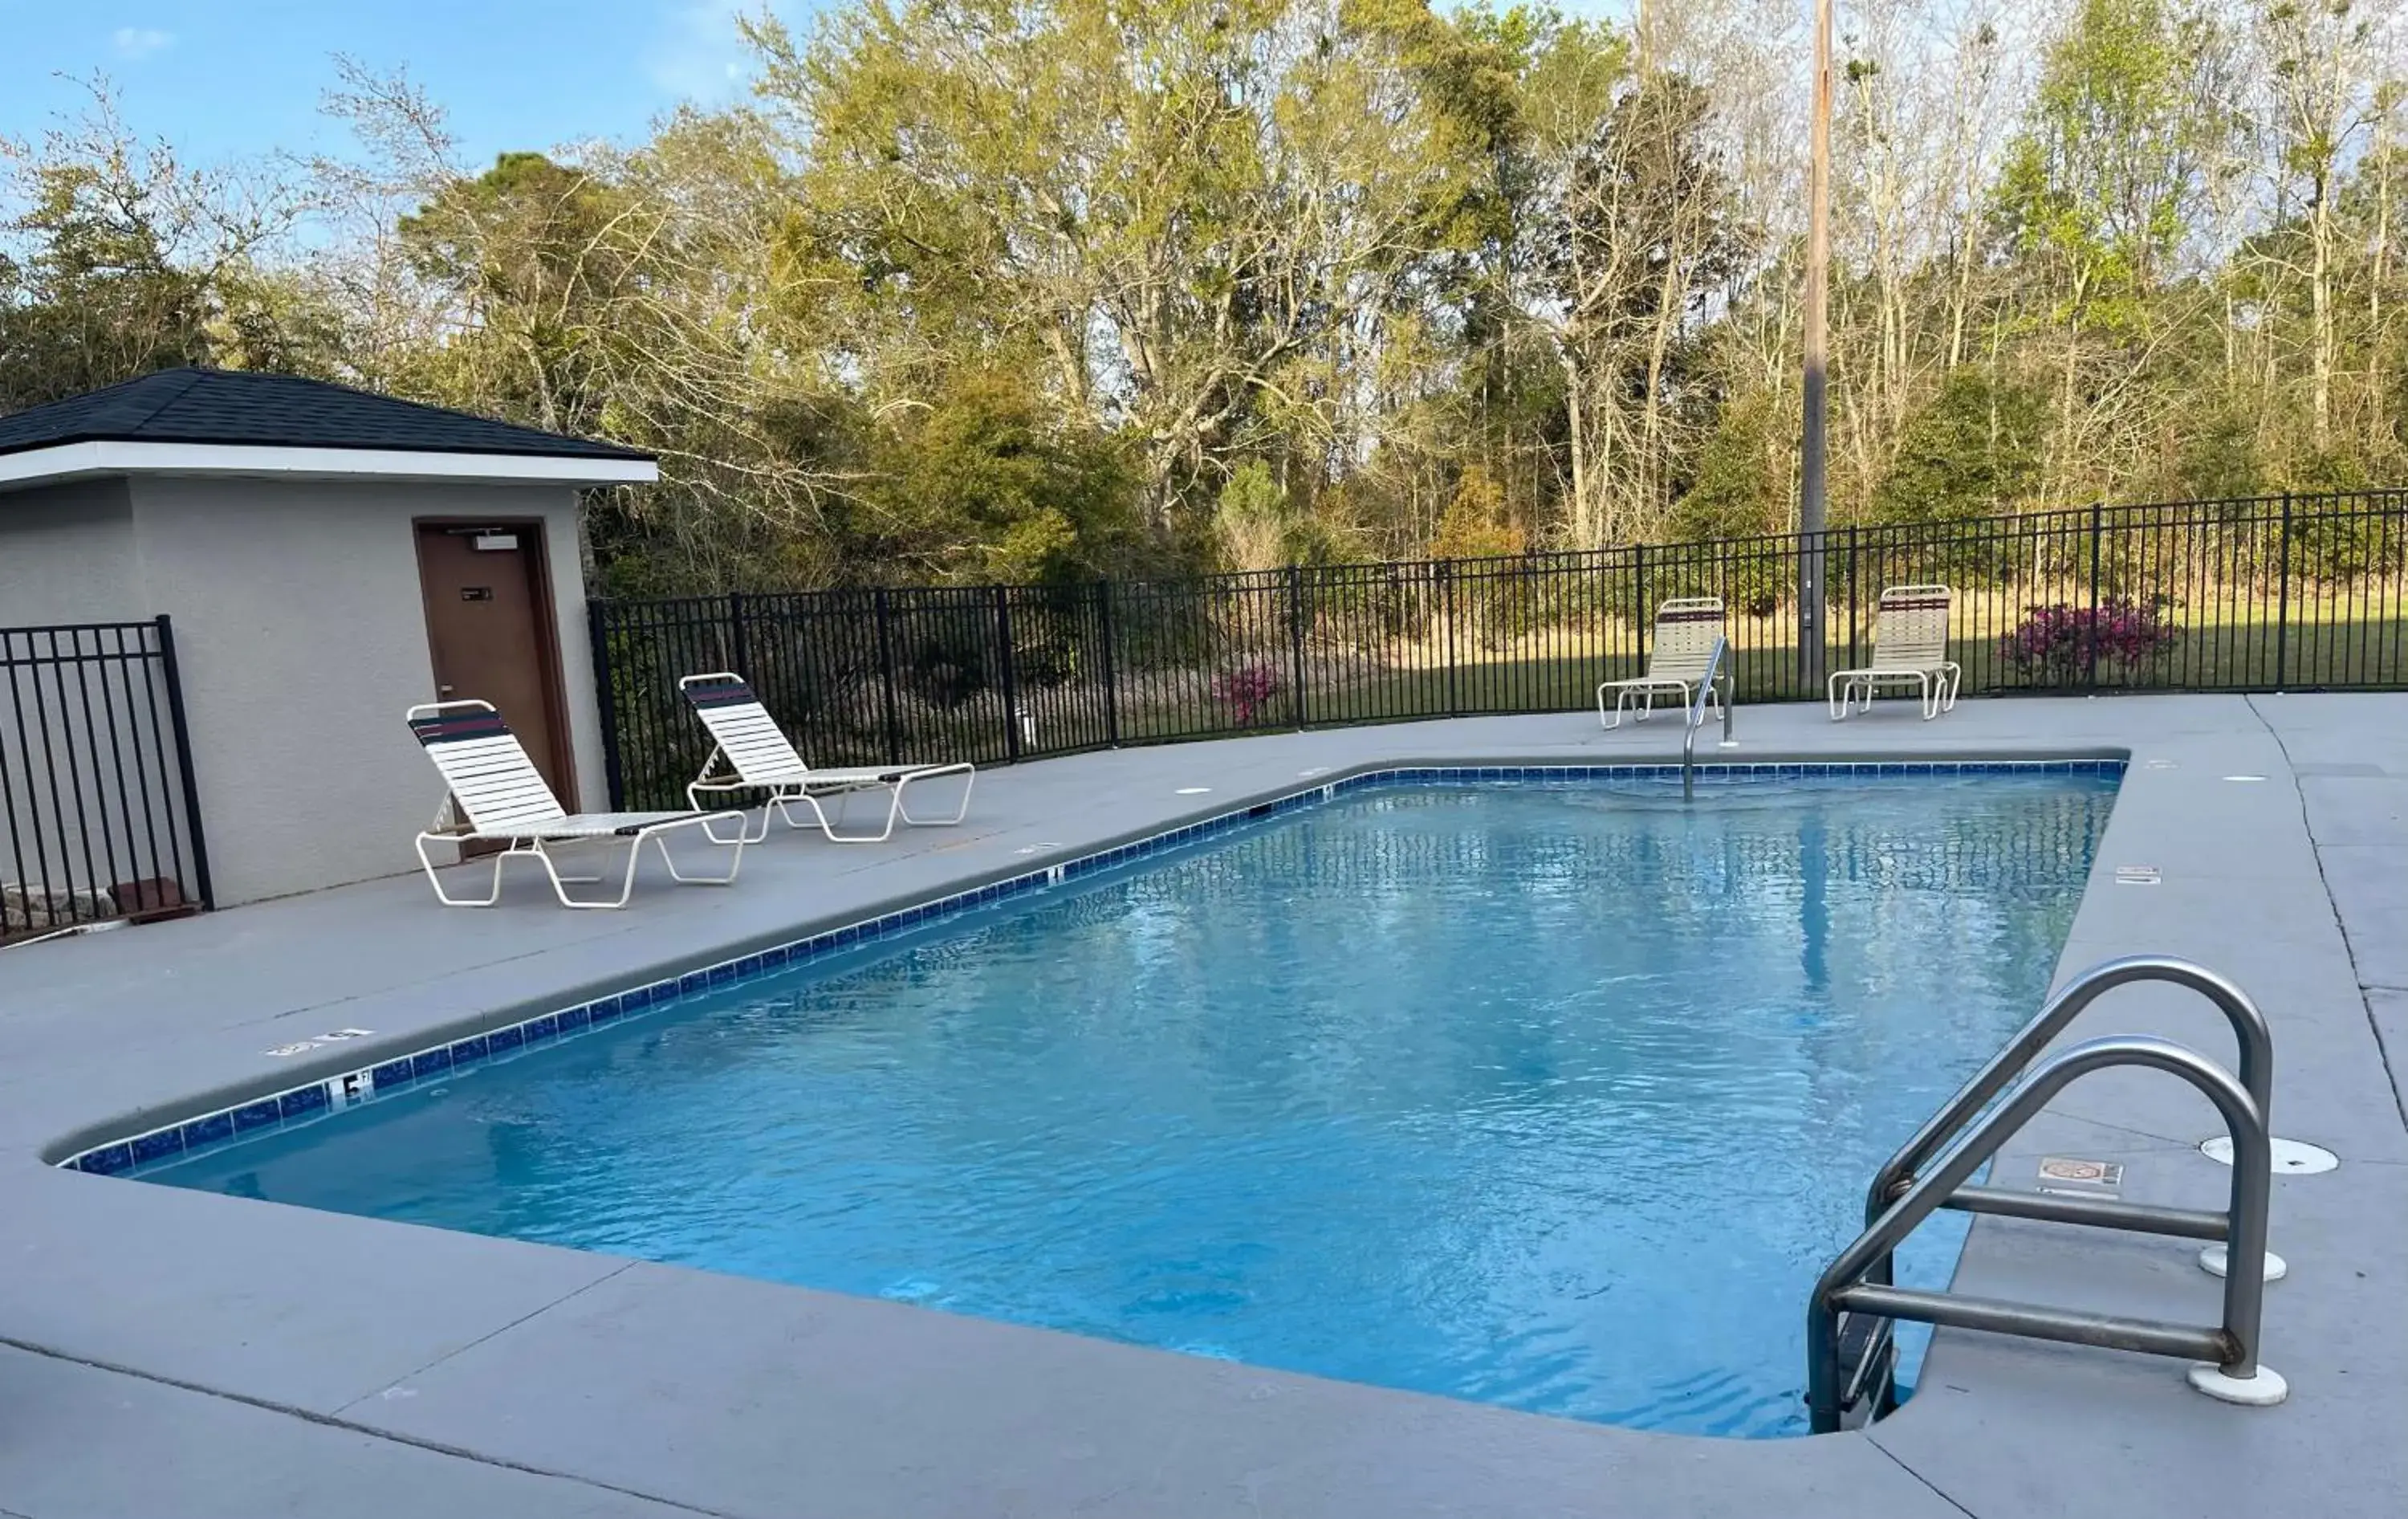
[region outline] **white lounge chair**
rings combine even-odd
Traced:
[[[417,853],[438,899],[446,906],[490,907],[498,900],[503,865],[513,856],[532,856],[543,866],[563,906],[580,909],[619,909],[628,902],[641,846],[652,841],[673,878],[681,882],[720,885],[733,882],[741,863],[741,813],[624,812],[568,814],[494,707],[479,699],[420,704],[408,709],[408,724],[450,788],[432,829],[417,836]],[[557,843],[618,838],[630,839],[622,890],[614,900],[573,898],[565,884],[596,881],[601,876],[564,876],[551,851]],[[508,846],[494,855],[491,891],[482,900],[447,895],[427,850],[430,841],[456,843],[500,842]],[[699,827],[714,844],[735,849],[725,876],[689,875],[679,870],[663,836],[682,827]],[[722,818],[737,822],[740,837],[731,842],[710,832],[710,824]]]
[[[1883,592],[1878,604],[1872,662],[1864,667],[1833,672],[1827,694],[1832,721],[1843,720],[1853,707],[1868,709],[1880,687],[1916,687],[1926,722],[1953,708],[1961,680],[1961,666],[1948,659],[1949,626],[1953,592],[1945,585],[1915,584],[1891,587]]]
[[[975,781],[975,768],[969,762],[816,769],[810,768],[742,677],[730,671],[683,677],[680,685],[716,743],[701,775],[686,788],[688,798],[699,810],[705,795],[749,790],[767,791],[757,831],[742,836],[752,843],[766,837],[773,810],[792,827],[805,826],[792,809],[798,802],[810,808],[814,822],[832,842],[878,842],[890,838],[898,820],[912,826],[957,825],[966,816]],[[878,788],[890,793],[884,826],[878,833],[840,834],[821,800]],[[950,817],[914,817],[906,809],[906,791],[914,784],[952,774],[965,777],[960,804]]]
[[[1685,709],[1704,677],[1716,642],[1725,634],[1725,607],[1719,596],[1671,598],[1658,607],[1645,674],[1639,678],[1604,682],[1598,687],[1598,714],[1603,728],[1618,728],[1626,706],[1633,696],[1641,698],[1636,719],[1642,722],[1651,714],[1656,695],[1672,693]],[[1723,697],[1719,690],[1710,692],[1709,702],[1718,706]],[[1615,694],[1610,713],[1605,699],[1609,691]]]

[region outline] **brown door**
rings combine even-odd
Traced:
[[[566,808],[576,810],[572,768],[563,739],[566,728],[540,523],[461,524],[418,523],[417,544],[437,699],[479,699],[493,703]]]

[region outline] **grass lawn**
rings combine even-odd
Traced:
[[[1599,653],[1465,661],[1459,667],[1391,670],[1327,688],[1308,667],[1307,722],[1332,724],[1449,713],[1593,709],[1598,683],[1641,673],[1637,657]],[[2228,623],[2189,629],[2158,653],[2128,669],[2109,659],[2099,669],[2096,690],[2272,689],[2277,684],[2278,638],[2272,626]],[[2408,685],[2408,619],[2292,623],[2278,652],[2285,689]],[[1793,642],[1738,649],[1735,661],[1741,700],[1763,701],[1819,698],[1822,694],[1802,689]],[[2025,673],[2002,657],[1997,638],[1952,640],[1951,656],[1964,667],[1964,693],[2091,688],[2077,676],[2071,685]],[[1844,647],[1834,650],[1830,668],[1846,663]]]

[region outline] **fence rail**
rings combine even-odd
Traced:
[[[591,626],[616,805],[677,806],[708,745],[674,691],[678,676],[723,667],[745,673],[815,765],[964,759],[991,763],[1107,747],[1297,727],[1587,708],[1598,682],[1640,672],[1653,608],[1674,595],[1719,595],[1727,602],[1739,696],[1754,702],[1816,697],[1799,644],[1798,588],[1806,555],[1822,558],[1822,665],[1834,669],[1870,656],[1875,603],[1885,585],[1940,581],[1957,592],[1951,643],[1966,693],[2380,689],[2408,686],[2408,490],[2078,509],[2014,516],[1494,559],[1317,566],[1165,580],[854,590],[593,603]]]
[[[0,628],[0,943],[114,919],[165,915],[210,906],[211,885],[191,767],[172,625],[165,615],[150,622]]]

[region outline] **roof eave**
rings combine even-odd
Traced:
[[[0,455],[0,492],[87,478],[122,476],[253,477],[307,480],[369,480],[472,483],[548,483],[579,487],[657,481],[657,462],[638,455],[619,457],[125,441],[79,441],[40,447]]]

